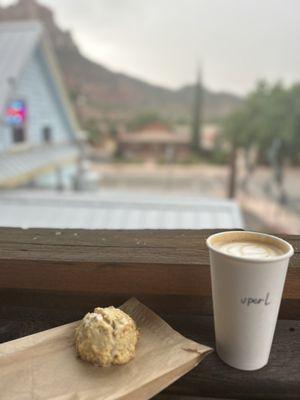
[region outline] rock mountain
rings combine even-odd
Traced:
[[[114,72],[105,67],[90,60],[81,54],[69,31],[63,30],[57,25],[52,10],[34,0],[20,0],[15,4],[5,7],[0,7],[0,21],[35,19],[42,21],[46,29],[46,33],[51,41],[58,59],[69,93],[82,124],[85,125],[89,120],[104,121],[128,120],[140,113],[148,111],[157,112],[168,118],[174,119],[180,117],[187,119],[190,118],[193,102],[193,85],[187,86],[177,90],[172,90],[161,86],[157,86],[124,74]],[[217,93],[204,89],[204,116],[206,120],[221,118],[236,108],[242,99],[234,95],[227,93]]]

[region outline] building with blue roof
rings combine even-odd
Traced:
[[[11,188],[26,185],[51,188],[62,187],[72,188],[77,170],[77,165],[80,158],[80,130],[71,106],[50,44],[46,39],[42,23],[35,21],[0,23],[0,188]]]

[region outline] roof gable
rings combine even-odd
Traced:
[[[33,53],[37,45],[41,45],[42,53],[54,82],[55,89],[61,102],[63,108],[73,131],[76,136],[79,134],[79,127],[71,106],[62,81],[55,57],[43,34],[44,31],[41,23],[37,21],[22,21],[20,22],[10,22],[0,23],[0,114],[2,113],[9,96],[13,91],[14,83],[17,83],[30,57]]]
[[[9,94],[13,89],[14,82],[17,82],[30,56],[41,37],[43,29],[41,24],[35,21],[28,21],[26,22],[14,22],[0,23],[0,92],[0,112],[3,110]]]

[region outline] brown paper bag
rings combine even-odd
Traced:
[[[126,400],[140,400],[149,399],[197,365],[211,349],[185,338],[177,332],[150,310],[135,299],[130,299],[121,308],[135,320],[140,331],[140,337],[137,348],[136,357],[127,365],[102,368],[94,366],[77,358],[73,344],[74,330],[78,322],[65,325],[6,343],[0,345],[0,400],[7,400]]]

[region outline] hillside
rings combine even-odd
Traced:
[[[156,86],[124,74],[112,72],[107,68],[88,59],[81,54],[70,32],[61,30],[57,25],[53,13],[49,8],[39,4],[34,0],[20,0],[16,4],[6,7],[0,7],[0,21],[35,19],[41,20],[46,28],[46,32],[52,43],[58,59],[67,87],[80,119],[84,126],[89,119],[94,119],[98,121],[127,120],[139,113],[150,110],[159,112],[168,118],[189,118],[191,113],[193,97],[193,86],[187,86],[177,90],[172,90],[160,86]],[[228,93],[214,93],[205,89],[204,94],[204,113],[205,119],[217,119],[232,111],[240,102],[240,98]]]

